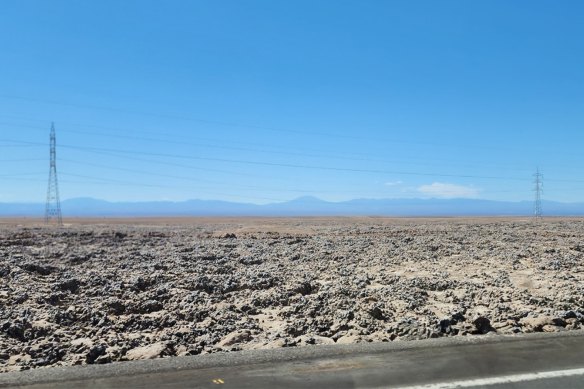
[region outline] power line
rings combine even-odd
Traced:
[[[23,148],[27,148],[38,147],[42,147],[38,145],[25,145],[7,144],[1,144],[0,147],[5,147],[16,148],[14,147]]]
[[[379,143],[379,142],[391,144],[401,143],[406,144],[435,145],[435,143],[414,141],[406,141],[394,139],[348,135],[340,133],[326,133],[315,131],[288,129],[266,126],[250,125],[246,124],[196,118],[177,115],[163,114],[150,111],[129,110],[112,107],[79,104],[20,96],[4,94],[0,94],[0,97],[8,99],[28,101],[45,104],[67,106],[85,109],[126,113],[134,115],[156,117],[209,124],[239,128],[255,129],[279,133],[286,133],[315,136],[333,138],[337,139],[340,138],[354,140],[365,140]],[[481,145],[481,150],[489,149],[503,151],[516,151],[509,148],[497,147]],[[405,132],[402,128],[400,132]]]
[[[446,174],[440,173],[426,173],[403,171],[394,171],[386,170],[366,169],[346,168],[326,166],[281,163],[254,161],[237,159],[192,156],[173,154],[144,152],[129,150],[120,150],[105,148],[98,148],[67,145],[60,145],[64,148],[82,150],[90,152],[102,152],[104,151],[112,153],[130,154],[156,156],[171,158],[193,160],[205,160],[209,161],[242,164],[303,169],[324,170],[345,172],[368,173],[394,174],[399,175],[427,176],[440,177],[466,178],[489,179],[511,180],[518,181],[523,181],[526,179],[514,177],[491,176],[469,175]]]
[[[194,187],[181,187],[164,185],[152,184],[144,184],[128,182],[124,180],[120,180],[104,178],[90,176],[86,175],[82,175],[70,173],[64,173],[60,173],[64,176],[68,176],[88,179],[98,181],[93,183],[112,183],[123,186],[140,187],[163,188],[167,189],[172,188],[186,189],[193,188],[200,189],[200,186]],[[213,195],[225,196],[232,197],[237,197],[253,199],[258,199],[274,201],[278,202],[281,201],[287,201],[283,199],[278,199],[269,197],[255,196],[245,196],[222,193],[212,192],[204,192]]]
[[[4,159],[0,160],[0,162],[25,162],[40,161],[44,161],[47,159],[43,158],[23,158],[21,159]]]
[[[223,150],[246,151],[257,153],[298,156],[313,158],[322,158],[337,159],[345,161],[373,162],[388,163],[399,163],[403,164],[403,161],[392,161],[383,159],[363,157],[360,153],[345,153],[342,155],[337,155],[325,154],[321,152],[317,154],[311,153],[283,150],[278,150],[278,147],[267,150],[259,148],[241,147],[218,145],[197,142],[197,143],[188,142],[189,139],[203,140],[209,142],[215,142],[254,145],[254,143],[246,142],[237,142],[229,140],[222,140],[198,137],[190,137],[185,140],[172,140],[129,135],[124,135],[117,133],[103,133],[88,131],[60,129],[60,132],[65,132],[77,134],[123,139],[188,146],[211,148]],[[6,125],[41,130],[36,126],[0,122],[0,125]],[[408,161],[407,164],[426,166],[430,163],[417,163]],[[525,171],[525,169],[509,168],[509,166],[504,167],[508,170]],[[491,165],[481,165],[484,167],[492,167],[501,168],[501,166]],[[438,159],[438,161],[445,162],[454,162],[448,160]],[[128,131],[119,128],[115,131]],[[108,127],[92,126],[98,128],[106,128]],[[351,155],[360,157],[351,157]],[[468,162],[465,166],[469,166]]]
[[[47,173],[17,173],[19,174],[14,173],[12,174],[6,174],[0,175],[0,177],[15,177],[28,176],[39,175],[43,175],[43,176]]]
[[[454,174],[387,170],[377,169],[368,169],[346,168],[326,166],[281,163],[222,158],[193,156],[187,155],[163,153],[145,152],[140,151],[90,147],[61,144],[60,147],[75,150],[79,150],[92,153],[114,156],[122,158],[130,158],[125,154],[151,156],[168,158],[192,160],[203,160],[239,164],[259,165],[302,169],[325,170],[348,172],[385,174],[439,177],[466,178],[521,181],[525,181],[524,178],[509,176],[487,176],[467,174]],[[34,145],[44,145],[43,143],[9,139],[0,139],[2,141]],[[551,179],[547,181],[571,183],[584,183],[584,180],[564,179]],[[157,161],[141,159],[141,160],[150,162],[163,164],[163,161]],[[175,165],[195,169],[199,168],[182,165]],[[214,170],[226,173],[230,171]],[[210,170],[208,169],[199,169],[202,170]]]
[[[404,163],[401,161],[392,161],[379,159],[365,158],[353,158],[346,155],[341,156],[335,155],[314,154],[308,153],[284,151],[265,150],[254,148],[222,146],[198,143],[190,143],[183,141],[172,140],[156,138],[148,138],[137,136],[114,134],[109,133],[107,134],[88,131],[72,130],[65,130],[61,129],[60,131],[74,133],[98,136],[104,136],[125,139],[130,139],[162,143],[186,145],[191,145],[201,147],[229,150],[234,150],[276,154],[281,155],[290,155],[311,157],[318,158],[329,158],[353,161],[392,163]],[[223,140],[196,137],[195,139],[201,139],[213,142],[226,142]],[[40,129],[39,127],[16,124],[17,127],[23,127],[36,129]],[[82,126],[86,126],[98,128],[107,128],[112,129],[114,128],[82,124]],[[410,164],[426,166],[429,164],[427,163],[418,164],[410,162],[406,162]],[[457,175],[449,175],[439,174],[439,176],[450,177],[457,177]],[[557,180],[557,182],[578,182],[571,180]],[[240,142],[226,141],[231,143],[254,144],[247,142]],[[479,165],[483,167],[497,167],[494,165]],[[9,125],[15,125],[11,123],[0,122],[0,124]],[[115,131],[126,131],[116,127]],[[511,169],[512,170],[523,171],[526,169]],[[476,178],[471,176],[461,178]],[[504,169],[510,170],[507,165]],[[350,153],[352,155],[358,155],[360,154]],[[226,171],[219,171],[225,173],[229,173]],[[34,145],[28,145],[30,148]],[[479,179],[484,177],[475,177]],[[364,136],[360,138],[366,139]],[[468,162],[464,165],[468,166]],[[24,148],[26,145],[22,145]]]
[[[377,169],[369,169],[347,168],[326,166],[294,164],[256,161],[247,160],[196,156],[164,153],[144,152],[132,150],[125,150],[105,148],[79,146],[71,145],[61,144],[60,147],[69,149],[78,150],[94,153],[101,153],[105,152],[124,155],[127,154],[153,156],[169,158],[192,160],[204,160],[209,161],[262,166],[280,167],[300,169],[307,169],[346,172],[383,174],[404,175],[438,177],[463,178],[488,179],[500,180],[525,181],[524,178],[515,177],[493,176],[486,176],[466,174],[455,174],[435,173],[385,170]],[[18,142],[26,144],[40,144],[36,142],[8,140],[14,142]],[[566,180],[569,182],[579,182],[575,180]]]
[[[255,177],[264,177],[259,175],[241,172],[235,172],[232,170],[226,170],[210,168],[206,168],[188,165],[163,161],[149,159],[129,156],[106,152],[102,152],[92,151],[91,153],[119,158],[128,160],[151,163],[160,165],[178,167],[200,171],[220,173],[223,173],[240,176]]]
[[[79,181],[75,180],[59,179],[59,183],[84,184],[101,184],[105,182],[110,183],[114,183],[118,185],[136,187],[150,187],[172,189],[181,189],[202,188],[199,186],[195,187],[187,186],[163,185],[155,184],[145,184],[128,182],[124,180],[116,180],[99,177],[74,174],[70,174],[66,172],[60,171],[59,174],[62,178],[63,176],[82,177],[92,181]],[[7,178],[3,181],[14,181],[41,182],[45,182],[47,180],[30,178],[24,178],[16,174],[14,175],[0,175],[1,178]],[[515,190],[501,190],[493,191],[489,190],[485,193],[519,193]],[[311,193],[340,193],[344,194],[353,192],[337,191],[327,191],[315,190]],[[563,192],[567,191],[581,193],[584,189],[570,188],[562,191]],[[204,193],[223,195],[233,197],[240,197],[239,195],[235,195],[223,193],[214,193],[206,192]],[[287,201],[286,199],[264,198],[276,201]],[[288,192],[293,193],[297,190],[279,190],[282,192]],[[36,173],[33,175],[45,175],[45,173]],[[266,187],[266,190],[271,191],[272,189]],[[259,197],[248,197],[249,198],[261,198]]]
[[[281,133],[286,133],[328,137],[343,138],[357,140],[367,139],[375,141],[389,142],[389,140],[381,138],[366,138],[359,136],[350,135],[335,133],[326,133],[311,131],[287,129],[265,126],[252,125],[237,123],[220,121],[166,114],[157,113],[149,111],[129,110],[111,107],[98,106],[56,101],[34,98],[4,94],[0,94],[0,97],[8,99],[28,101],[45,104],[54,105],[67,106],[85,109],[126,113],[134,115],[156,117],[209,124],[231,127],[254,129],[262,130]],[[403,142],[401,143],[420,144],[424,144],[424,142]]]
[[[114,170],[160,177],[182,180],[208,183],[213,184],[226,185],[226,182],[191,177],[174,175],[159,173],[154,173],[150,171],[138,170],[100,164],[97,164],[61,158],[60,161],[69,162],[80,165],[91,166]],[[235,184],[229,183],[230,187],[234,187],[248,189],[272,191],[273,192],[298,193],[313,193],[317,192],[322,193],[360,193],[362,192],[332,191],[297,189],[287,189],[273,188],[255,185]]]

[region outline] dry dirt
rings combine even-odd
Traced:
[[[69,220],[64,228],[42,227],[33,220],[0,220],[0,372],[47,366],[105,363],[114,361],[188,355],[256,348],[290,347],[319,344],[398,341],[437,337],[569,330],[584,328],[584,219],[550,219],[539,222],[517,219],[456,219],[308,218],[302,219],[211,219]]]

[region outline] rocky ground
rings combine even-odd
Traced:
[[[195,220],[191,223],[151,225],[68,225],[63,228],[0,225],[0,372],[59,365],[99,364],[115,361],[199,354],[255,348],[291,347],[318,344],[401,341],[434,337],[572,330],[584,327],[584,220],[545,220],[539,223],[519,219],[433,220],[353,219]]]

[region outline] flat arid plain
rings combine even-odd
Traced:
[[[47,366],[98,364],[119,361],[257,349],[365,342],[389,342],[453,336],[495,336],[521,333],[563,331],[584,328],[584,219],[546,219],[536,222],[527,218],[427,219],[355,218],[247,218],[229,219],[180,218],[174,219],[86,219],[66,220],[65,227],[46,227],[34,220],[0,219],[0,372],[7,372]]]

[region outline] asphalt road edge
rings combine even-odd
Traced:
[[[554,333],[539,333],[508,335],[489,334],[419,340],[415,341],[399,341],[379,343],[362,343],[343,345],[326,345],[238,351],[190,356],[163,358],[148,360],[116,362],[108,364],[42,368],[0,374],[0,387],[9,387],[13,386],[56,383],[70,381],[87,380],[101,378],[105,376],[130,376],[182,370],[230,367],[265,363],[286,362],[297,360],[324,359],[363,354],[371,354],[414,349],[436,349],[455,346],[463,347],[466,345],[529,341],[539,339],[547,339],[584,336],[584,330],[574,330]]]

